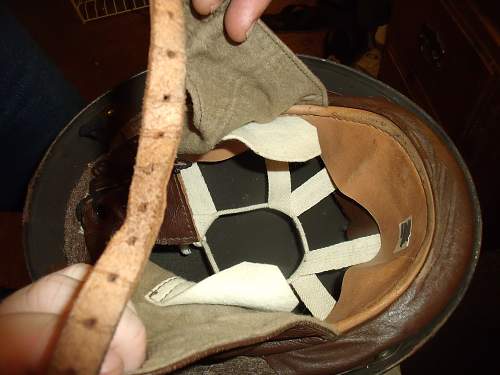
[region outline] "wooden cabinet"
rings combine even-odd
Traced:
[[[456,144],[469,166],[478,190],[484,218],[484,238],[488,248],[500,248],[500,237],[496,236],[500,223],[500,36],[500,2],[496,0],[420,0],[394,0],[387,42],[382,61],[379,78],[409,96],[438,121]]]

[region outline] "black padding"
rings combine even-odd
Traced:
[[[322,169],[325,168],[321,158],[317,157],[306,162],[297,162],[289,163],[289,167],[291,178],[291,190],[293,191],[312,177]]]
[[[235,265],[243,261],[273,264],[277,265],[285,276],[289,277],[301,262],[304,252],[296,227],[288,216],[271,209],[261,209],[255,211],[220,217],[210,227],[206,236],[216,262],[221,270]],[[267,202],[267,175],[265,161],[250,150],[236,157],[219,163],[207,163],[199,165],[217,209],[237,208]],[[349,222],[341,211],[332,194],[322,200],[299,217],[305,232],[310,251],[345,241],[346,237],[345,232]],[[325,167],[319,157],[303,163],[289,163],[292,192]],[[344,270],[324,272],[318,277],[331,294],[339,295]]]
[[[230,159],[216,163],[198,163],[199,167],[207,185],[217,210],[230,209],[248,206],[256,204],[265,203],[267,199],[267,181],[266,168],[264,159],[258,156],[251,151],[247,151]]]
[[[277,211],[269,209],[261,209],[254,211],[220,217],[212,224],[207,233],[207,240],[212,250],[216,262],[221,270],[235,265],[243,261],[272,264],[277,265],[286,277],[290,276],[300,263],[303,255],[302,246],[294,225],[289,217]]]
[[[314,250],[346,241],[346,232],[348,225],[348,220],[343,214],[334,198],[333,194],[330,195],[321,200],[318,204],[312,207],[300,215],[299,219],[304,229],[310,250]]]
[[[332,295],[335,300],[339,300],[344,276],[348,268],[343,268],[338,270],[332,270],[324,272],[317,274],[318,278],[325,287]]]
[[[211,269],[207,260],[203,249],[190,246],[191,254],[187,255],[183,255],[177,246],[156,245],[153,250],[150,259],[159,266],[172,272],[190,281],[198,282],[211,275],[212,273]]]

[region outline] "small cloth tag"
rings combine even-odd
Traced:
[[[395,252],[398,252],[405,249],[409,246],[411,236],[412,226],[412,218],[411,216],[399,224],[399,240],[397,248],[396,247]]]

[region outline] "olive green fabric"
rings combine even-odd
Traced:
[[[149,262],[146,267],[143,277],[132,299],[138,314],[145,325],[147,333],[147,360],[136,373],[143,374],[162,369],[169,371],[187,365],[212,353],[219,352],[221,347],[228,348],[248,345],[241,341],[261,342],[264,337],[279,333],[295,326],[304,324],[317,329],[319,335],[326,337],[334,337],[328,325],[314,318],[290,313],[272,312],[262,312],[233,306],[211,305],[185,305],[162,307],[149,303],[144,297],[154,286],[174,275],[153,263]],[[230,365],[238,366],[236,362]],[[258,366],[263,364],[254,364]]]
[[[223,30],[223,20],[227,1],[210,16],[202,18],[194,14],[190,6],[190,1],[186,1],[185,11],[186,15],[188,65],[187,70],[187,88],[193,104],[193,116],[185,127],[179,152],[197,154],[206,152],[212,148],[229,132],[251,121],[268,122],[290,108],[294,104],[304,104],[327,105],[327,97],[325,87],[294,54],[260,21],[255,24],[247,40],[241,44],[236,44],[229,41]]]

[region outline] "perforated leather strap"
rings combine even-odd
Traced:
[[[130,189],[126,219],[119,231],[114,235],[75,299],[73,306],[67,317],[48,369],[48,374],[97,374],[124,308],[132,293],[141,275],[161,225],[166,205],[166,187],[172,168],[180,138],[183,121],[185,101],[185,38],[183,5],[182,0],[153,0],[150,7],[151,29],[149,60],[149,71],[144,98],[142,124],[134,173]]]

